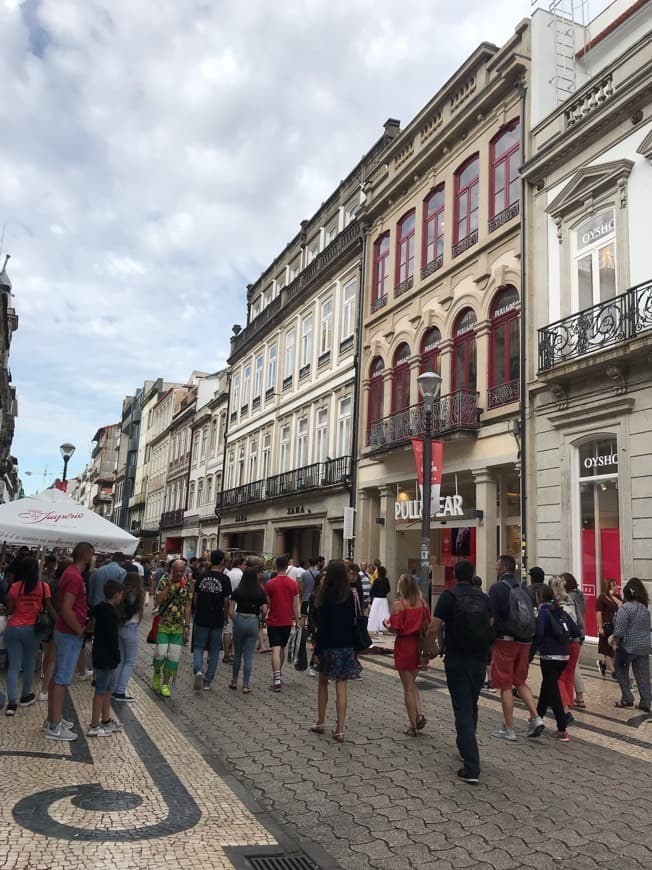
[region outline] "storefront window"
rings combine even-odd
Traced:
[[[609,577],[621,582],[621,565],[618,486],[618,463],[617,442],[615,437],[603,437],[584,444],[578,450],[580,530],[580,556],[582,589],[587,600],[586,635],[596,636],[595,602],[600,593],[601,582]]]

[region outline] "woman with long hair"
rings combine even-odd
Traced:
[[[387,599],[390,592],[390,582],[387,576],[387,572],[384,566],[379,566],[376,579],[371,590],[371,595],[372,601],[369,616],[368,629],[370,633],[374,632],[381,635],[384,624],[384,621],[389,618],[389,609]]]
[[[570,617],[577,629],[577,636],[569,639],[567,664],[559,678],[559,689],[562,703],[566,717],[566,724],[571,724],[574,720],[571,710],[574,700],[575,674],[581,648],[581,633],[579,627],[580,620],[578,617],[576,605],[571,599],[567,591],[564,578],[560,576],[555,576],[550,579],[550,584],[556,604]]]
[[[651,709],[650,669],[649,665],[651,620],[648,608],[648,596],[644,585],[639,578],[631,578],[623,589],[624,603],[618,610],[615,617],[614,630],[610,641],[615,651],[615,669],[621,692],[621,700],[614,705],[620,708],[633,707],[634,697],[631,690],[629,676],[629,669],[631,665],[640,695],[639,709],[649,713]]]
[[[570,572],[564,572],[560,575],[564,581],[566,590],[568,594],[570,601],[574,604],[577,617],[577,624],[580,634],[579,644],[583,644],[585,637],[585,625],[586,603],[584,595],[580,588],[576,579]],[[575,706],[579,708],[586,708],[585,698],[584,700],[585,684],[580,669],[576,666],[574,679],[575,701]]]
[[[344,732],[347,709],[347,681],[359,677],[361,669],[354,647],[354,622],[356,618],[356,604],[352,587],[353,575],[357,570],[352,566],[348,569],[342,560],[334,560],[329,563],[316,595],[315,607],[316,640],[314,660],[314,667],[318,674],[317,720],[310,730],[318,734],[324,734],[329,680],[335,680],[336,698],[336,727],[333,737],[339,743],[344,742]]]
[[[608,659],[610,662],[610,668],[613,674],[614,648],[608,641],[613,632],[615,616],[622,603],[622,598],[618,592],[618,583],[613,579],[602,579],[602,590],[596,602],[596,614],[599,637],[598,649],[599,657],[597,664],[602,676],[606,675]]]
[[[41,664],[41,684],[38,699],[42,702],[47,702],[50,683],[54,674],[56,659],[56,649],[53,638],[54,624],[49,635],[41,640],[42,659]],[[57,605],[56,588],[58,580],[57,573],[57,558],[53,554],[44,558],[41,576],[41,580],[48,585],[50,592],[50,601],[55,611],[58,609]]]
[[[119,632],[120,663],[115,672],[112,697],[113,701],[122,702],[130,702],[135,699],[126,692],[127,686],[136,664],[138,647],[138,630],[143,617],[145,594],[141,577],[138,572],[128,572],[123,582],[123,596],[118,609],[120,623]]]
[[[426,726],[426,719],[422,712],[419,694],[416,684],[416,677],[421,661],[420,638],[423,630],[431,620],[430,612],[423,600],[418,585],[412,575],[404,573],[400,576],[397,586],[397,599],[394,603],[391,616],[384,622],[385,626],[396,638],[394,649],[395,668],[398,672],[403,686],[405,704],[410,724],[405,734],[415,736]]]
[[[262,566],[246,568],[238,585],[231,595],[231,617],[233,624],[234,655],[232,665],[232,679],[229,687],[234,690],[238,688],[238,680],[241,664],[244,659],[243,674],[243,694],[250,694],[250,680],[254,651],[259,634],[260,617],[266,615],[268,608],[268,599],[262,584]]]
[[[20,562],[19,571],[8,591],[8,619],[6,631],[6,640],[9,664],[7,680],[8,704],[5,712],[7,716],[15,715],[19,702],[21,707],[28,706],[35,702],[36,697],[32,690],[36,656],[39,646],[40,639],[35,631],[35,622],[40,612],[46,609],[54,622],[56,615],[50,601],[50,590],[48,584],[39,579],[39,565],[37,560],[28,556]],[[18,697],[18,681],[22,669],[22,696]]]

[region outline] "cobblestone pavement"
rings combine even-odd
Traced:
[[[577,712],[569,744],[557,744],[549,735],[555,727],[552,719],[540,740],[525,739],[526,711],[517,709],[518,741],[510,745],[489,736],[501,721],[499,697],[483,692],[479,728],[483,771],[478,787],[459,782],[450,704],[439,662],[420,679],[428,723],[424,735],[416,739],[405,736],[406,720],[399,681],[387,657],[365,657],[363,679],[350,685],[346,742],[339,746],[328,733],[321,737],[306,731],[315,718],[316,679],[287,667],[283,693],[270,693],[270,656],[256,655],[252,695],[227,690],[231,670],[221,662],[212,693],[192,691],[189,654],[186,649],[171,701],[156,700],[183,732],[192,733],[205,749],[220,755],[225,765],[285,831],[313,855],[321,848],[321,866],[330,866],[324,852],[343,870],[416,868],[438,870],[472,867],[476,870],[570,868],[578,870],[652,868],[652,832],[649,809],[652,793],[652,720],[638,712],[612,708],[618,694],[616,683],[600,678],[594,665],[584,665],[588,708]],[[143,643],[138,678],[149,681],[151,652]],[[532,688],[538,689],[538,666],[532,667]],[[333,699],[329,699],[329,726],[333,726]]]

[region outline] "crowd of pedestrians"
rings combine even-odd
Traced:
[[[566,572],[547,581],[540,567],[530,568],[530,585],[519,582],[513,557],[504,554],[498,561],[496,581],[485,595],[470,560],[455,563],[455,584],[441,592],[432,615],[413,574],[401,574],[394,589],[382,564],[312,557],[305,565],[282,555],[267,565],[261,557],[231,557],[215,549],[208,559],[134,560],[117,553],[103,559],[89,543],[79,543],[67,560],[47,555],[41,563],[24,547],[6,567],[0,591],[0,604],[7,612],[6,640],[8,663],[6,716],[15,716],[20,708],[48,701],[43,729],[46,739],[69,741],[77,739],[72,723],[63,718],[66,693],[75,675],[92,678],[94,688],[88,737],[107,737],[123,729],[113,709],[134,699],[127,689],[137,658],[139,632],[148,600],[152,602],[152,624],[147,638],[154,646],[151,689],[162,698],[171,698],[184,645],[191,648],[193,688],[210,692],[221,661],[230,667],[228,687],[250,695],[254,655],[270,652],[271,690],[278,693],[284,690],[283,672],[290,650],[293,667],[317,676],[317,717],[310,730],[325,735],[330,684],[335,688],[335,723],[332,738],[344,742],[350,680],[361,679],[360,654],[373,643],[370,634],[394,634],[394,665],[402,684],[409,736],[417,737],[427,725],[417,685],[418,672],[434,657],[442,655],[462,765],[457,775],[469,784],[479,781],[480,761],[477,739],[478,699],[483,687],[500,694],[503,722],[493,736],[511,743],[519,739],[514,724],[514,699],[520,698],[529,714],[526,738],[535,739],[541,736],[549,709],[555,718],[555,739],[568,743],[574,708],[586,706],[584,683],[577,667],[585,634],[586,602],[574,576]],[[645,584],[633,577],[619,594],[617,583],[607,580],[596,605],[599,636],[599,671],[605,678],[610,670],[622,691],[615,707],[633,707],[632,676],[639,690],[639,709],[650,713],[650,615]],[[529,668],[537,654],[542,678],[537,700],[528,685]],[[42,651],[40,692],[33,682],[39,647]]]

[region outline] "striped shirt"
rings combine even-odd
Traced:
[[[651,645],[651,619],[649,610],[641,603],[637,601],[623,603],[616,613],[614,624],[614,636],[620,645],[631,655],[646,655],[650,653]]]

